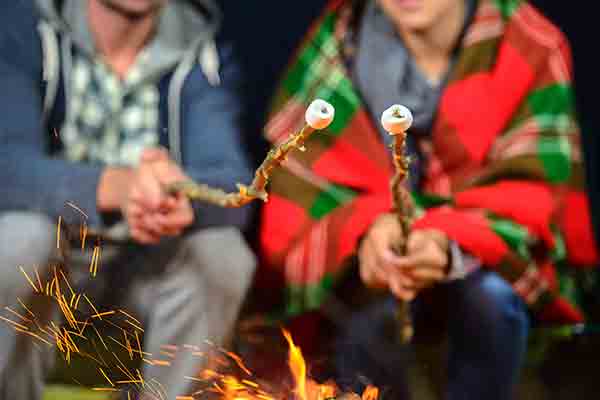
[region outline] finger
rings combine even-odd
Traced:
[[[191,210],[191,206],[190,199],[184,193],[180,192],[174,192],[166,191],[167,196],[166,196],[163,209],[161,211],[164,213],[169,212],[178,208],[182,207],[183,203],[188,205]],[[163,187],[170,185],[167,183],[162,183]]]
[[[156,215],[155,222],[158,228],[157,229],[162,235],[175,236],[179,235],[187,225],[179,222],[180,221],[175,220],[171,217],[167,217],[163,215]]]
[[[374,265],[383,272],[390,272],[394,270],[398,257],[391,248],[394,242],[393,239],[395,236],[389,229],[387,234],[377,235],[370,235],[367,239],[367,244],[370,251],[374,257]]]
[[[131,219],[139,219],[144,214],[144,210],[142,206],[138,203],[134,201],[128,201],[125,207],[124,214],[125,212],[125,217],[128,221]]]
[[[432,240],[428,240],[426,245],[422,248],[407,257],[412,257],[413,261],[421,264],[426,266],[430,266],[434,268],[445,269],[447,268],[449,260],[449,256],[448,251],[444,250],[436,241]]]
[[[400,256],[393,250],[388,248],[384,250],[382,250],[381,257],[381,262],[385,264],[391,268],[393,270],[397,269],[399,264],[402,260],[402,256]]]
[[[145,163],[169,160],[169,154],[167,150],[161,147],[156,147],[150,148],[144,150],[141,155],[140,162]]]
[[[134,182],[127,195],[127,202],[126,207],[129,207],[131,203],[141,204],[143,197],[142,193],[140,189],[137,181],[135,182]]]
[[[154,229],[163,235],[176,236],[181,234],[183,230],[193,224],[194,220],[194,212],[189,202],[186,198],[182,198],[176,202],[174,209],[166,213],[157,213],[153,215],[153,222],[158,228]]]
[[[385,272],[381,268],[377,267],[373,267],[372,271],[373,273],[373,279],[377,284],[379,288],[389,288],[389,280],[390,274]]]
[[[171,215],[167,216],[163,215],[157,215],[155,221],[161,232],[167,232],[180,231],[188,227],[191,223],[192,219],[186,216],[175,216]]]
[[[439,265],[440,268],[444,268],[448,260],[447,254],[434,240],[426,239],[423,244],[419,243],[416,245],[413,244],[413,248],[406,255],[399,258],[398,261],[399,265],[403,267],[416,267],[429,265],[434,266]]]
[[[417,268],[408,272],[411,277],[414,281],[417,287],[421,288],[430,286],[436,283],[443,281],[446,275],[442,269],[436,268]]]
[[[368,287],[374,289],[384,289],[388,287],[387,282],[380,279],[375,272],[373,265],[363,264],[360,269],[360,276],[363,283]]]
[[[416,253],[410,254],[405,255],[407,256],[398,256],[395,260],[394,267],[402,269],[412,269],[421,267],[427,264],[428,260],[426,254],[421,251]]]
[[[416,283],[414,279],[408,274],[403,271],[396,271],[388,276],[388,280],[391,282],[394,281],[398,285],[406,289],[412,290],[416,287]]]
[[[134,227],[130,227],[130,233],[132,238],[136,241],[142,244],[156,244],[160,241],[160,237],[157,236],[140,228]]]
[[[389,285],[390,283],[390,290],[396,297],[405,301],[412,301],[416,295],[416,291],[412,288],[404,286],[401,279],[400,279],[396,278],[390,280]]]
[[[176,196],[177,195],[169,195],[165,200],[161,209],[161,212],[165,213],[173,210],[177,208],[178,200]]]
[[[166,229],[171,230],[176,229],[180,230],[185,228],[189,226],[193,223],[194,219],[194,215],[193,210],[189,204],[186,199],[186,201],[182,201],[177,204],[174,209],[169,212],[165,213],[160,213],[156,215],[156,220],[159,225]]]
[[[149,244],[158,242],[161,236],[156,233],[147,228],[148,222],[148,216],[150,215],[147,210],[139,203],[130,199],[129,199],[123,211],[124,217],[129,227],[132,236],[137,242]],[[132,197],[136,197],[135,193]]]
[[[371,243],[365,240],[362,244],[359,250],[359,273],[364,284],[368,287],[379,289],[387,287],[387,283],[376,273],[377,270],[375,253]]]
[[[385,232],[381,232],[371,238],[374,246],[377,252],[383,260],[392,260],[396,254],[392,250],[395,246],[401,240],[401,236],[399,228],[391,224]]]
[[[427,245],[429,241],[426,233],[422,231],[414,231],[409,234],[407,240],[406,249],[409,254],[423,250]]]
[[[149,168],[141,167],[138,175],[137,184],[137,197],[135,200],[146,208],[151,211],[156,211],[165,206],[168,197],[164,191],[162,186],[158,179],[154,176]]]
[[[168,185],[174,182],[188,180],[185,174],[178,164],[173,161],[169,159],[168,160],[159,162],[155,162],[150,165],[155,175],[158,179],[163,185]]]
[[[373,287],[375,280],[373,274],[373,266],[368,256],[362,252],[360,252],[364,254],[359,255],[359,274],[362,281],[367,287]]]
[[[180,194],[176,198],[175,209],[180,211],[184,214],[189,217],[193,217],[194,215],[194,210],[192,206],[190,199],[185,196]]]
[[[373,258],[372,257],[373,272],[377,277],[380,280],[387,282],[389,274],[393,273],[395,270],[395,266],[391,261],[394,255],[388,254],[392,252],[387,248],[381,248],[375,240],[371,240],[369,243],[369,247]]]
[[[162,237],[163,236],[176,237],[181,235],[183,231],[183,229],[179,228],[168,228],[166,227],[161,230]]]
[[[381,214],[369,229],[368,237],[378,243],[379,243],[379,247],[386,248],[391,248],[391,245],[398,242],[401,238],[402,231],[399,223],[395,215],[391,214]]]
[[[160,237],[165,235],[165,230],[161,225],[158,220],[158,213],[153,213],[149,214],[147,213],[141,217],[140,225],[143,230],[155,236]]]

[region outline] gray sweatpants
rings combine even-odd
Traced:
[[[163,241],[160,245],[143,247],[135,244],[103,244],[97,278],[89,279],[90,251],[84,251],[63,241],[57,250],[56,222],[38,214],[13,212],[0,214],[0,306],[3,310],[7,306],[26,314],[16,298],[26,303],[42,326],[51,320],[57,320],[58,314],[56,303],[34,293],[32,288],[18,267],[22,266],[31,278],[36,268],[44,278],[51,266],[60,263],[65,266],[77,291],[83,291],[100,304],[103,297],[141,318],[144,325],[143,350],[158,358],[165,345],[181,347],[186,344],[205,346],[205,340],[221,345],[229,336],[240,308],[251,282],[256,262],[253,254],[236,228],[222,227],[200,230],[178,238]],[[7,323],[0,321],[0,399],[37,400],[42,398],[45,375],[51,363],[53,349],[15,330]],[[158,381],[164,386],[168,399],[191,394],[193,381],[186,377],[194,376],[202,367],[205,360],[189,351],[181,351],[170,361],[170,366],[143,364],[142,372],[146,380]],[[2,312],[4,316],[19,323],[19,317]]]

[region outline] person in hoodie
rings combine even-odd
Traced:
[[[173,182],[191,179],[232,191],[236,182],[248,182],[252,175],[239,138],[240,103],[236,95],[238,72],[229,49],[215,39],[220,15],[209,0],[31,0],[2,4],[0,14],[0,102],[3,112],[0,125],[0,305],[25,313],[17,298],[35,314],[41,326],[56,320],[57,306],[33,289],[17,267],[21,266],[28,275],[40,274],[42,281],[50,281],[56,264],[72,277],[70,282],[102,308],[104,300],[125,305],[144,322],[143,351],[159,357],[162,345],[202,344],[206,339],[220,345],[229,334],[253,275],[256,260],[241,235],[249,219],[249,209],[228,210],[190,203],[184,196],[168,195],[164,187]],[[41,399],[48,356],[31,340],[4,323],[0,325],[0,399]],[[198,372],[202,359],[180,350],[167,368],[143,362],[143,377],[161,382],[167,398],[191,394],[190,378]],[[88,271],[94,247],[102,249],[96,278],[90,279]],[[91,313],[81,301],[78,311]],[[141,389],[139,398],[150,398]]]

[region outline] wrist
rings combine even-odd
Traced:
[[[468,274],[468,269],[466,260],[465,255],[459,245],[455,241],[451,241],[449,245],[449,253],[448,272],[446,277],[446,281],[452,281],[462,279]]]
[[[430,236],[431,238],[439,249],[445,256],[446,263],[444,266],[444,272],[447,277],[452,275],[453,271],[458,260],[456,256],[456,252],[458,248],[454,242],[450,240],[446,234],[442,231],[436,229],[430,231]]]
[[[116,211],[120,210],[122,205],[126,199],[127,191],[131,181],[133,180],[134,172],[133,168],[119,167],[106,167],[102,173],[99,182],[97,190],[97,206],[99,211],[104,212]]]

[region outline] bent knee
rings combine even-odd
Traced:
[[[218,227],[207,229],[194,233],[187,238],[185,244],[188,248],[188,252],[191,256],[196,270],[208,284],[216,286],[233,294],[244,294],[251,285],[257,263],[256,258],[239,229],[232,227]]]
[[[41,245],[48,245],[53,241],[55,233],[55,225],[48,216],[41,214],[30,212],[8,212],[0,214],[0,237],[12,239],[25,239],[37,242]]]
[[[46,215],[28,212],[12,212],[0,214],[0,266],[2,273],[2,287],[16,284],[15,279],[23,279],[22,275],[17,270],[20,265],[27,271],[35,267],[42,268],[49,263],[56,252],[56,226]]]
[[[516,330],[527,331],[529,326],[529,319],[526,305],[513,289],[509,283],[494,272],[488,271],[481,271],[476,275],[470,278],[465,281],[464,292],[464,302],[463,306],[472,317],[480,319],[494,325],[500,324],[511,327]]]

